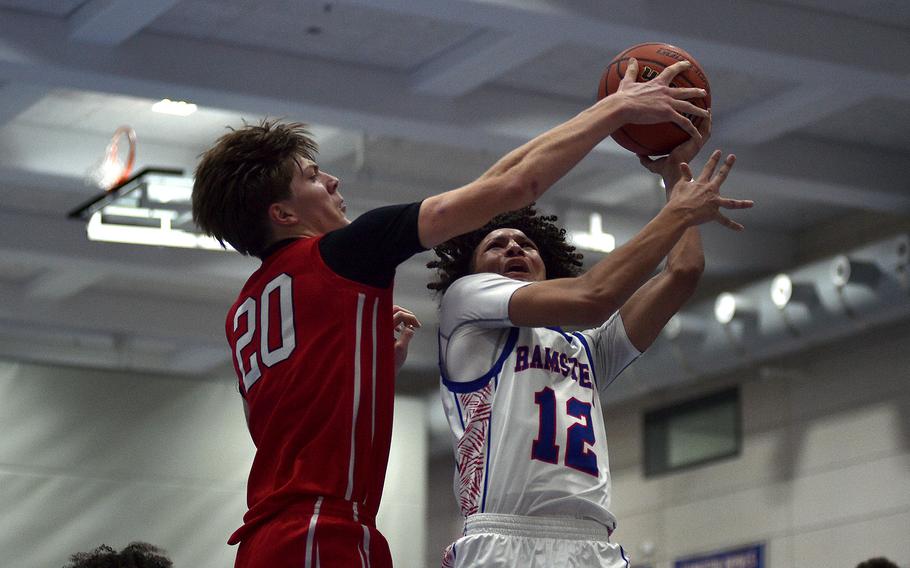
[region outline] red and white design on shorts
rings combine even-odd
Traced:
[[[455,554],[454,549],[455,543],[451,543],[445,550],[443,554],[443,560],[442,558],[441,568],[454,568],[455,564]]]
[[[486,444],[489,431],[492,406],[493,381],[478,391],[456,395],[459,403],[462,407],[465,424],[464,434],[458,442],[456,450],[456,461],[459,478],[459,500],[462,513],[465,517],[478,512],[480,498],[485,471]]]

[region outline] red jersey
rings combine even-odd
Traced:
[[[380,502],[390,445],[394,394],[394,338],[392,322],[392,286],[377,287],[341,276],[327,264],[319,250],[322,237],[298,239],[271,254],[248,280],[227,316],[226,329],[241,393],[247,402],[250,432],[257,449],[248,482],[248,511],[244,516],[244,525],[230,537],[231,545],[242,540],[263,521],[319,496],[345,508],[349,502],[352,519],[372,525]],[[395,264],[417,251],[398,252]]]

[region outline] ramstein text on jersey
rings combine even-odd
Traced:
[[[527,345],[516,346],[516,363],[514,369],[515,374],[530,369],[542,369],[561,374],[565,378],[571,374],[571,378],[577,382],[580,386],[591,389],[592,385],[589,365],[583,362],[579,362],[577,358],[569,356],[549,347],[545,347],[542,353],[540,345],[534,345],[533,350]]]

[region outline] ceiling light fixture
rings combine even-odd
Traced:
[[[602,216],[598,213],[591,213],[589,220],[589,232],[575,231],[570,233],[570,239],[572,243],[578,247],[586,250],[604,253],[608,253],[614,250],[616,245],[614,236],[609,233],[605,233],[602,229]]]
[[[831,281],[837,289],[842,289],[848,284],[856,284],[868,287],[872,287],[876,286],[881,276],[881,271],[875,263],[868,261],[852,259],[846,255],[838,255],[833,260],[831,266]]]
[[[771,300],[778,309],[783,309],[790,301],[793,294],[793,283],[791,279],[788,275],[782,273],[777,275],[772,281],[770,291]]]
[[[772,280],[770,288],[770,295],[772,303],[780,310],[784,310],[785,307],[792,304],[801,304],[808,307],[812,307],[818,304],[819,300],[817,292],[814,283],[807,281],[793,281],[787,274],[781,273]]]
[[[185,117],[194,113],[198,108],[196,104],[190,103],[183,101],[173,101],[166,98],[152,105],[151,110],[159,113]]]
[[[714,308],[714,314],[717,321],[725,326],[730,323],[735,319],[749,319],[755,317],[757,313],[753,304],[746,298],[737,294],[727,292],[723,292],[717,296]]]
[[[154,218],[159,224],[155,226],[133,226],[120,223],[105,223],[105,216],[99,211],[92,215],[87,224],[87,234],[89,239],[93,241],[110,242],[179,248],[191,248],[220,251],[231,250],[221,246],[214,238],[174,228],[171,225],[171,218],[166,216]]]

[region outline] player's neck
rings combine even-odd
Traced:
[[[288,239],[295,238],[307,238],[319,236],[324,233],[315,229],[298,225],[289,227],[273,227],[272,233],[273,237],[269,245]]]

